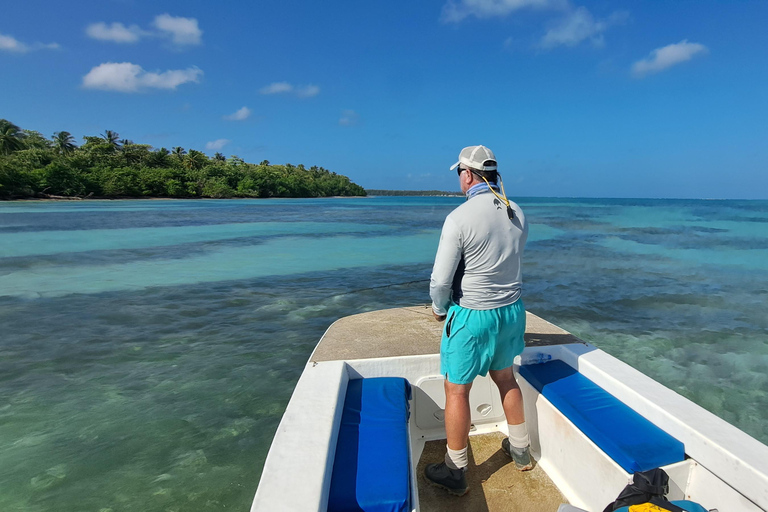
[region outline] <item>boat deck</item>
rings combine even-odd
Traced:
[[[430,306],[414,306],[364,313],[340,319],[328,328],[309,360],[276,433],[251,510],[307,510],[321,508],[327,492],[327,465],[332,456],[333,424],[340,410],[340,392],[348,377],[372,377],[397,374],[419,384],[419,392],[414,394],[413,417],[421,418],[410,424],[412,457],[418,457],[414,476],[420,511],[474,511],[555,512],[566,499],[542,468],[552,469],[552,475],[573,503],[589,510],[602,510],[626,484],[628,475],[548,401],[541,399],[529,384],[521,385],[528,394],[526,411],[536,439],[533,454],[542,462],[531,471],[519,473],[500,448],[503,413],[488,418],[476,417],[476,429],[470,433],[469,493],[462,497],[452,496],[424,481],[423,471],[425,464],[442,461],[446,449],[441,416],[441,383],[437,375],[442,323],[434,320]],[[685,445],[686,461],[668,466],[673,499],[688,497],[711,508],[748,512],[768,512],[768,447],[622,362],[535,315],[527,313],[526,347],[543,347],[528,351],[529,356],[550,355],[577,365],[580,373]],[[486,385],[474,387],[478,405],[485,406],[494,392],[488,379],[479,379]],[[306,452],[308,436],[319,449]],[[308,459],[313,462],[296,466],[295,461]]]
[[[431,441],[426,444],[417,468],[419,489],[420,512],[462,511],[476,512],[555,512],[561,504],[567,501],[543,470],[537,464],[532,471],[518,472],[508,456],[501,451],[500,444],[504,436],[500,432],[476,436],[470,436],[469,455],[470,464],[467,473],[467,477],[470,490],[466,495],[459,497],[452,496],[442,489],[430,485],[424,476],[424,467],[429,463],[442,461],[445,453],[445,440]]]
[[[388,309],[364,313],[343,318],[331,325],[316,348],[310,359],[313,362],[434,354],[439,354],[443,323],[435,321],[430,305]],[[583,342],[572,334],[528,312],[525,338],[526,346],[543,346]]]
[[[511,461],[500,449],[503,434],[492,433],[480,435],[471,435],[469,452],[470,466],[467,475],[471,491],[463,497],[451,496],[443,490],[429,485],[423,476],[424,466],[429,463],[442,461],[445,453],[445,439],[427,442],[417,466],[420,508],[422,512],[458,510],[484,512],[555,512],[560,504],[567,501],[543,470],[537,466],[529,472],[518,472]],[[310,361],[315,362],[420,355],[439,354],[443,323],[435,320],[430,305],[374,311],[343,318],[331,325],[312,354]],[[543,346],[583,342],[571,334],[531,313],[527,313],[525,341],[527,346]]]

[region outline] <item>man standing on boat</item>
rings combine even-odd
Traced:
[[[520,207],[506,198],[493,152],[485,146],[469,146],[460,151],[459,161],[450,168],[457,170],[462,191],[468,200],[448,215],[443,226],[430,284],[430,293],[434,317],[440,321],[446,320],[441,343],[441,373],[445,376],[447,452],[443,463],[428,465],[424,471],[428,480],[456,495],[463,495],[468,489],[465,473],[468,465],[468,438],[471,422],[469,395],[474,378],[489,373],[499,389],[508,425],[508,437],[502,441],[502,450],[511,457],[519,470],[532,469],[529,451],[529,440],[524,416],[522,395],[515,379],[512,367],[514,358],[524,349],[525,311],[521,296],[521,262],[528,231],[526,219]]]

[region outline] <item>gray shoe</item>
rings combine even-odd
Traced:
[[[533,468],[533,464],[530,455],[529,446],[522,449],[511,446],[508,438],[504,438],[501,445],[502,449],[507,455],[513,459],[516,467],[519,471],[527,471]]]
[[[450,493],[457,496],[462,496],[468,492],[468,486],[465,474],[467,468],[461,469],[451,469],[444,463],[428,464],[425,469],[425,476],[430,483],[436,486],[444,489]]]

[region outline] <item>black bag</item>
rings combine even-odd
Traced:
[[[671,503],[667,500],[666,495],[669,491],[669,478],[665,471],[659,468],[641,472],[635,472],[633,476],[633,483],[628,485],[622,490],[617,499],[606,507],[603,512],[612,512],[622,507],[646,503],[651,503],[672,512],[685,512],[685,510]]]

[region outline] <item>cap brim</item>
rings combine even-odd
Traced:
[[[455,164],[450,167],[450,170],[455,170],[460,164],[460,162],[456,162]]]

